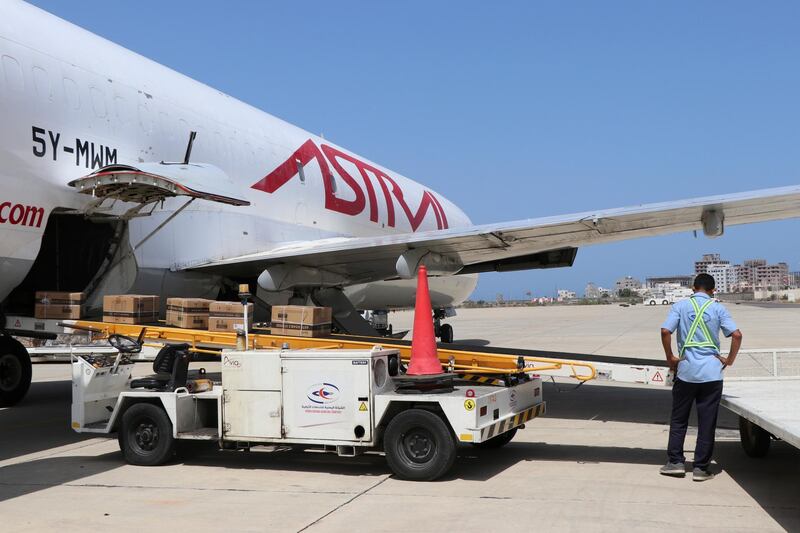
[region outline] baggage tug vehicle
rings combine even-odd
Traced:
[[[391,471],[403,480],[434,480],[444,475],[453,466],[459,441],[485,447],[499,447],[509,442],[520,427],[545,411],[540,378],[520,373],[511,386],[484,385],[455,381],[442,392],[406,388],[404,369],[398,350],[375,346],[370,350],[263,350],[223,351],[220,375],[188,370],[191,357],[188,345],[166,345],[153,362],[154,376],[133,380],[130,356],[141,349],[141,340],[114,334],[108,339],[120,352],[116,355],[76,355],[72,363],[73,383],[72,428],[79,433],[117,433],[120,447],[128,463],[139,465],[160,465],[174,457],[176,440],[217,440],[223,449],[244,449],[263,444],[315,445],[347,457],[370,451],[384,451]]]

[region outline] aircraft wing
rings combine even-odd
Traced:
[[[508,222],[442,230],[371,237],[342,237],[292,243],[266,252],[219,260],[199,265],[188,266],[187,269],[210,271],[232,276],[258,276],[267,269],[272,269],[276,290],[302,284],[311,285],[312,278],[321,285],[345,285],[413,276],[418,264],[425,263],[430,273],[449,274],[571,266],[579,246],[700,229],[710,237],[722,235],[725,226],[800,217],[800,185],[733,194]]]

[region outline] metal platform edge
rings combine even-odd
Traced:
[[[776,437],[800,449],[800,426],[798,432],[794,433],[761,411],[748,407],[746,399],[743,401],[738,397],[727,396],[723,389],[723,394],[720,405],[737,415],[742,417],[772,434]],[[790,380],[773,380],[765,379],[764,382],[773,382],[778,383]]]

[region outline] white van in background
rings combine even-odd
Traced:
[[[690,288],[679,288],[677,289],[669,290],[659,295],[654,295],[648,298],[645,298],[645,302],[649,305],[655,305],[659,304],[664,305],[669,305],[688,298],[692,296],[693,292]]]

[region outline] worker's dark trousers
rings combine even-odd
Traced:
[[[672,391],[673,400],[668,447],[668,458],[670,463],[685,463],[684,442],[687,430],[692,404],[696,402],[698,425],[698,430],[693,467],[706,469],[711,461],[715,440],[715,432],[719,405],[723,387],[723,380],[700,383],[687,382],[675,379]]]

